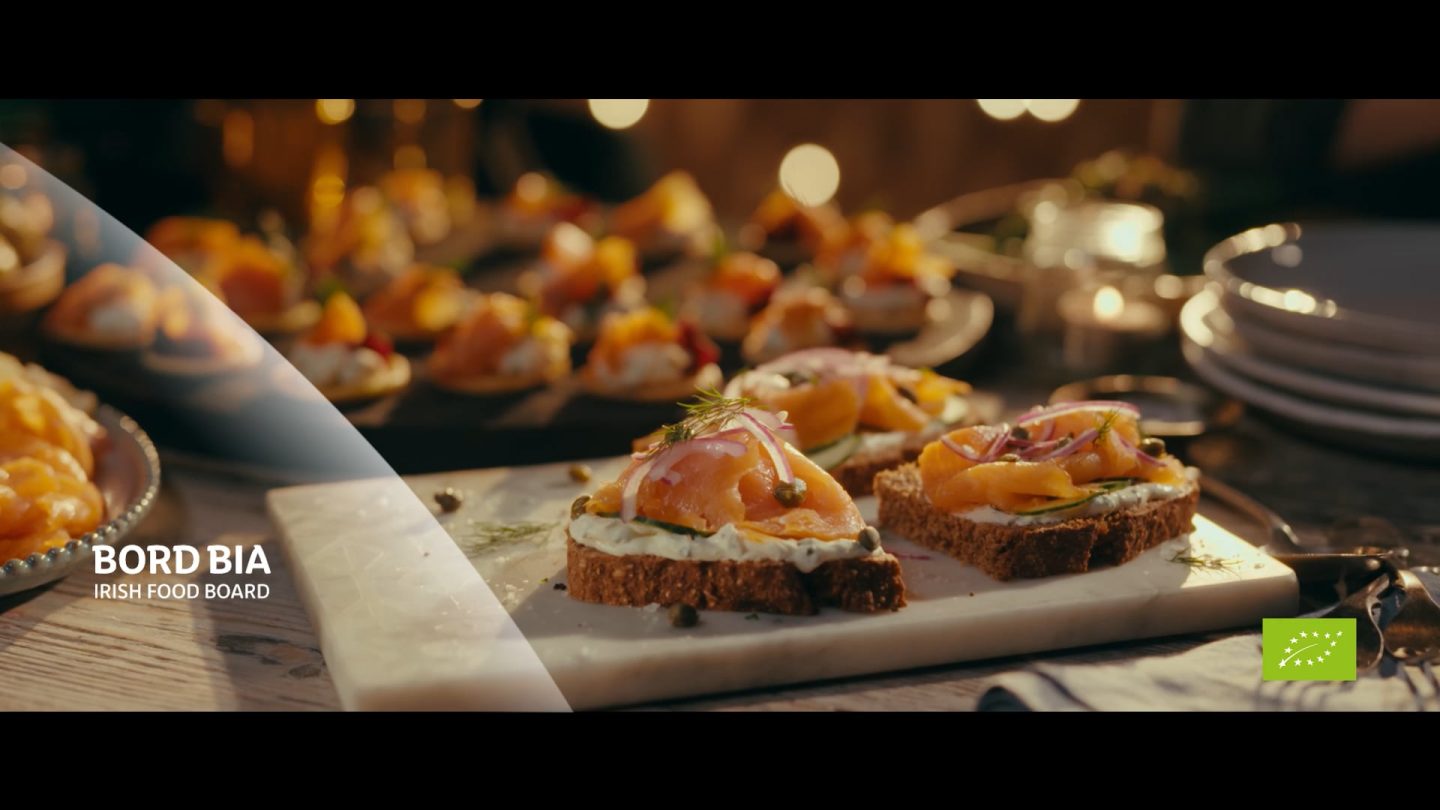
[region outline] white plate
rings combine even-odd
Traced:
[[[1370,452],[1380,451],[1417,458],[1440,459],[1440,419],[1396,416],[1340,406],[1310,402],[1268,387],[1228,370],[1208,356],[1202,347],[1187,338],[1182,340],[1182,349],[1187,361],[1198,376],[1221,391],[1280,418],[1295,428],[1320,439]]]
[[[1227,308],[1239,319],[1255,319],[1289,331],[1319,339],[1440,359],[1440,322],[1434,309],[1440,301],[1440,226],[1403,223],[1338,223],[1274,224],[1241,233],[1217,245],[1205,256],[1205,273],[1222,286],[1229,297]]]
[[[1399,414],[1440,418],[1440,396],[1358,383],[1284,365],[1258,355],[1235,332],[1232,320],[1220,306],[1218,297],[1210,290],[1193,297],[1181,313],[1180,326],[1185,338],[1196,344],[1212,359],[1229,369],[1259,382],[1285,391],[1334,403]]]
[[[1440,359],[1320,341],[1277,329],[1262,321],[1233,317],[1234,305],[1227,305],[1232,296],[1221,296],[1221,307],[1217,312],[1224,314],[1231,324],[1235,335],[1244,341],[1257,355],[1287,366],[1304,368],[1342,376],[1359,381],[1423,391],[1440,392]]]

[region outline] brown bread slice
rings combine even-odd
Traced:
[[[700,610],[753,611],[800,615],[815,614],[821,606],[833,606],[856,612],[894,611],[905,605],[905,591],[898,560],[889,554],[826,562],[807,574],[787,562],[770,560],[750,561],[711,561],[673,560],[653,555],[612,555],[577,543],[567,535],[567,594],[581,601],[623,606],[688,604]]]
[[[1092,567],[1122,564],[1166,540],[1191,532],[1200,489],[1192,485],[1186,493],[1168,500],[1152,501],[1102,514],[1076,517],[1061,522],[1020,526],[979,523],[936,509],[924,494],[917,464],[879,473],[875,481],[880,526],[922,546],[941,551],[979,569],[996,580],[1032,578],[1089,571]]]
[[[930,431],[915,434],[898,447],[883,452],[859,453],[847,459],[836,467],[828,471],[853,498],[873,494],[874,477],[881,471],[893,469],[918,458],[926,444],[936,439],[941,432]]]

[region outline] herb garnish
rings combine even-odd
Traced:
[[[1113,427],[1115,423],[1120,417],[1120,410],[1116,408],[1105,413],[1100,422],[1097,428],[1097,433],[1095,437],[1092,441],[1092,446],[1098,447]]]
[[[1229,571],[1240,564],[1240,559],[1222,558],[1215,555],[1203,554],[1192,554],[1188,547],[1169,558],[1169,561],[1186,565],[1192,568],[1204,570]]]
[[[452,530],[452,536],[467,556],[472,556],[497,545],[531,539],[547,533],[559,524],[552,522],[528,522],[508,523],[472,521]]]
[[[704,389],[698,392],[694,401],[680,404],[686,413],[683,419],[676,423],[662,427],[660,440],[647,450],[646,457],[652,457],[669,447],[723,427],[753,403],[749,397],[727,397],[713,389]]]

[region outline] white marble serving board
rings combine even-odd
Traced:
[[[405,479],[426,505],[446,486],[462,493],[464,507],[440,518],[456,544],[422,520],[389,521],[375,481],[315,485],[272,491],[270,513],[284,539],[343,704],[348,708],[505,707],[508,699],[551,708],[531,685],[515,686],[526,678],[524,650],[490,618],[481,631],[455,631],[454,608],[473,618],[495,603],[475,595],[483,577],[572,708],[594,708],[1257,624],[1264,617],[1294,616],[1298,602],[1296,580],[1288,568],[1201,516],[1192,535],[1167,542],[1123,566],[1075,575],[1001,583],[938,553],[884,534],[884,547],[901,557],[910,605],[901,611],[868,616],[829,609],[808,617],[706,611],[693,629],[672,628],[664,609],[615,607],[578,602],[554,586],[565,581],[563,521],[574,498],[619,473],[623,458],[595,464],[591,484],[573,483],[566,464],[468,471]],[[547,526],[525,537],[486,541],[487,526],[522,522]],[[1220,571],[1197,568],[1170,559],[1185,550],[1237,562]],[[508,638],[510,653],[497,655],[487,639]],[[874,515],[873,497],[857,502],[868,518]],[[426,620],[439,604],[448,622]]]

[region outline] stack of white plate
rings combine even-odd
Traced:
[[[1187,304],[1180,319],[1185,357],[1199,376],[1224,392],[1319,437],[1354,446],[1440,459],[1440,225],[1328,223],[1272,225],[1239,234],[1212,249],[1204,262],[1210,285]]]

